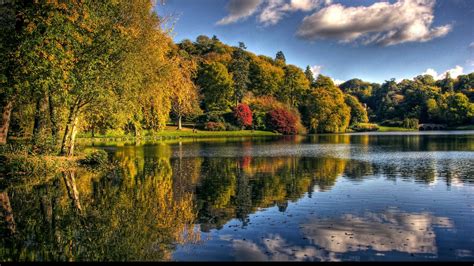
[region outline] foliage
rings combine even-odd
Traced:
[[[351,127],[354,131],[359,132],[377,131],[379,130],[379,126],[377,124],[367,123],[358,123]]]
[[[84,165],[96,166],[99,165],[106,165],[104,164],[108,163],[108,156],[107,152],[101,149],[97,149],[99,150],[95,150],[87,154],[84,159],[80,160],[80,163]]]
[[[419,120],[415,118],[405,118],[402,124],[404,128],[411,129],[418,129],[419,125]]]
[[[252,126],[252,112],[250,108],[247,104],[243,103],[241,103],[234,108],[234,117],[238,126],[243,127],[248,127]]]
[[[354,125],[362,123],[368,123],[369,121],[366,109],[362,105],[357,98],[351,95],[345,95],[345,103],[350,107],[351,111],[351,116],[350,125]]]
[[[226,129],[225,123],[221,122],[207,122],[205,125],[205,130],[212,131],[225,131]]]
[[[307,103],[307,108],[309,111],[308,124],[311,131],[319,133],[330,132],[343,132],[348,128],[351,117],[351,108],[345,103],[344,96],[341,90],[335,86],[331,80],[321,75],[320,74],[315,83],[318,87],[314,88]]]
[[[204,106],[207,111],[227,111],[231,105],[233,93],[232,89],[233,87],[233,83],[232,76],[228,72],[227,68],[222,64],[218,62],[214,62],[209,64],[205,64],[199,72],[197,82],[200,87],[201,87],[204,98]]]
[[[292,113],[285,109],[281,108],[277,108],[267,113],[266,122],[268,129],[274,130],[280,133],[287,135],[293,135],[298,133],[297,122],[297,117]]]

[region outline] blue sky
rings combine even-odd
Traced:
[[[173,36],[176,42],[186,39],[194,40],[199,35],[216,36],[225,43],[236,46],[242,40],[251,52],[274,57],[277,51],[283,51],[288,63],[305,68],[308,64],[317,72],[327,75],[338,81],[342,81],[357,77],[372,82],[382,82],[391,78],[410,78],[423,73],[429,73],[435,76],[442,77],[446,71],[457,74],[474,72],[474,0],[393,0],[389,1],[359,0],[344,1],[340,0],[166,0],[165,5],[157,5],[158,14],[169,16],[173,26]]]

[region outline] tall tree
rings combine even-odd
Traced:
[[[229,110],[232,102],[233,90],[233,83],[232,76],[228,73],[227,69],[223,64],[216,62],[204,65],[202,69],[200,70],[198,75],[197,82],[201,89],[204,96],[204,101],[206,111],[225,111]]]
[[[303,71],[299,68],[293,65],[287,65],[284,69],[285,73],[284,82],[282,89],[277,96],[278,98],[293,107],[298,107],[299,103],[301,103],[303,99],[305,94],[309,91],[310,84]]]
[[[183,116],[199,112],[198,93],[196,86],[193,82],[193,79],[196,74],[197,65],[192,59],[184,58],[187,55],[176,55],[173,59],[176,63],[172,65],[177,66],[174,70],[175,73],[172,82],[173,91],[172,98],[172,110],[178,121],[178,130],[182,130],[182,120]]]
[[[351,116],[350,113],[350,107],[344,102],[344,95],[340,89],[335,86],[329,78],[319,75],[319,76],[315,83],[318,84],[322,84],[325,86],[319,86],[314,88],[307,102],[307,109],[309,113],[309,121],[306,121],[311,131],[319,133],[332,132],[330,133],[344,132],[349,125]]]
[[[275,58],[275,61],[278,65],[283,66],[286,64],[286,58],[283,52],[282,51],[278,51]]]
[[[249,82],[250,82],[249,77],[249,73],[250,63],[245,52],[246,48],[245,44],[243,42],[239,42],[239,46],[233,53],[232,59],[230,67],[230,70],[232,74],[234,83],[234,101],[235,107],[241,102],[244,95],[247,90]]]
[[[308,65],[306,68],[305,72],[304,72],[306,77],[308,80],[310,84],[310,85],[314,83],[315,79],[314,80],[314,75],[312,71],[310,66]]]

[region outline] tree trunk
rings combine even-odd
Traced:
[[[71,198],[73,205],[79,212],[80,213],[82,213],[82,209],[80,201],[80,199],[76,184],[75,177],[75,173],[72,171],[65,171],[67,172],[63,172],[63,177],[65,182],[69,197]]]
[[[71,138],[74,121],[76,120],[77,112],[77,105],[73,105],[70,110],[69,113],[67,122],[61,145],[60,155],[66,155],[69,151],[69,147],[71,142]]]
[[[77,132],[78,120],[78,116],[76,115],[73,122],[71,134],[70,140],[70,144],[68,149],[67,156],[71,157],[74,155],[75,141],[76,136]]]
[[[1,120],[0,129],[0,145],[5,145],[7,141],[8,132],[10,121],[11,116],[11,112],[13,108],[13,102],[11,101],[7,101],[5,106],[3,106],[2,116]]]
[[[6,227],[7,228],[10,235],[11,235],[15,234],[16,230],[16,225],[14,219],[9,197],[6,191],[2,191],[1,193],[0,191],[0,214],[2,217]]]
[[[180,114],[178,117],[178,130],[182,130],[182,117]]]
[[[58,124],[53,101],[52,96],[49,92],[48,98],[49,108],[49,115],[51,126],[51,132],[53,141],[53,145],[56,145],[58,136]]]
[[[46,118],[45,118],[48,112],[47,110],[48,108],[48,98],[46,94],[38,98],[36,102],[36,107],[34,119],[33,134],[33,138],[32,140],[33,144],[37,144],[41,142],[42,139],[43,141],[45,136],[46,122]]]

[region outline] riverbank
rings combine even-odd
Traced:
[[[182,130],[178,130],[174,127],[168,127],[163,131],[158,133],[150,134],[147,132],[144,133],[142,139],[167,138],[197,138],[220,137],[241,137],[264,136],[278,136],[282,134],[266,131],[250,130],[228,131],[207,131],[197,130],[193,131],[193,129],[189,128],[183,128]],[[105,139],[124,138],[122,139],[137,138],[131,135],[115,134],[109,134],[105,135],[95,134],[93,138],[90,133],[79,134],[78,139]]]

